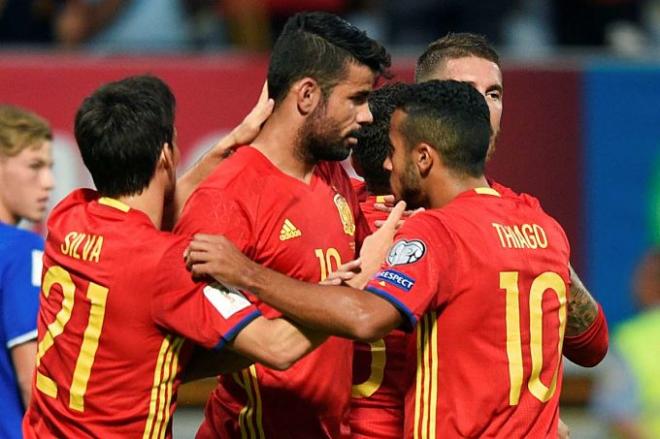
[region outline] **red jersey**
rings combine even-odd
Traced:
[[[207,348],[220,348],[241,328],[261,313],[244,297],[192,282],[181,257],[189,240],[158,231],[146,215],[114,199],[101,198],[92,190],[80,190],[72,193],[55,208],[49,217],[38,322],[38,343],[37,364],[31,402],[23,422],[25,438],[61,438],[96,437],[100,438],[155,437],[171,437],[171,417],[174,410],[180,370],[189,357],[190,346],[181,336],[186,337]]]
[[[370,343],[354,342],[353,383],[350,418],[351,434],[353,439],[401,439],[403,432],[404,408],[404,399],[410,380],[410,372],[406,364],[407,350],[414,347],[414,337],[399,330],[395,330],[383,339]],[[352,183],[362,210],[372,231],[376,231],[375,220],[386,220],[388,213],[374,209],[374,203],[384,203],[382,197],[370,194],[364,182],[353,179]]]
[[[562,228],[541,209],[536,199],[508,191],[501,194],[490,187],[465,191],[443,208],[420,213],[408,220],[397,234],[395,242],[381,271],[368,283],[367,290],[392,302],[403,314],[405,328],[417,325],[416,340],[416,376],[406,398],[405,437],[502,437],[556,438],[557,433],[558,401],[562,378],[562,345],[566,320],[566,304],[569,282],[569,246]]]
[[[175,231],[186,234],[199,232],[224,235],[252,260],[292,277],[309,282],[319,282],[340,264],[354,259],[357,242],[368,233],[368,227],[361,214],[348,177],[339,163],[323,162],[317,166],[308,185],[283,173],[260,152],[249,146],[244,146],[220,165],[197,189],[188,200]],[[219,377],[219,383],[207,405],[206,417],[197,437],[239,438],[243,437],[308,438],[335,438],[346,437],[348,429],[347,419],[351,388],[352,341],[331,337],[317,349],[298,362],[288,371],[275,371],[257,364],[239,373]],[[280,314],[262,304],[265,315],[275,316]]]

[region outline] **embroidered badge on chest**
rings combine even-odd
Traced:
[[[345,198],[341,194],[336,193],[333,200],[338,210],[341,222],[342,222],[344,232],[350,236],[354,236],[356,227],[355,224],[353,214],[349,205]]]

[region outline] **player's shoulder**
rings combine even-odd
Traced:
[[[415,236],[431,240],[440,239],[441,236],[447,234],[450,227],[447,220],[449,218],[442,209],[429,209],[416,213],[411,217],[406,219],[400,230],[400,235]]]
[[[239,148],[236,152],[216,166],[214,170],[198,187],[197,191],[214,190],[221,190],[229,192],[239,192],[249,187],[256,185],[259,181],[263,182],[263,178],[270,173],[270,170],[273,166],[263,154],[253,147],[247,145]]]
[[[186,216],[188,211],[197,211],[201,209],[207,209],[214,204],[223,203],[252,204],[255,198],[260,198],[269,188],[268,179],[274,172],[274,167],[262,153],[250,146],[243,146],[232,155],[219,164],[213,172],[195,189],[186,202],[182,216]]]
[[[8,256],[15,255],[16,251],[35,250],[42,250],[45,242],[41,236],[29,230],[22,229],[18,227],[0,223],[0,248],[4,254]]]

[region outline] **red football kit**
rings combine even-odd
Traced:
[[[189,240],[157,230],[146,215],[114,199],[100,197],[92,190],[78,190],[66,197],[49,216],[38,322],[38,341],[37,364],[31,402],[23,422],[24,436],[28,438],[76,438],[80,437],[121,438],[133,437],[154,438],[171,437],[171,417],[175,407],[179,371],[190,356],[190,344],[183,341],[185,337],[207,348],[220,348],[260,313],[245,297],[193,282],[181,257]]]
[[[414,383],[406,395],[405,438],[482,437],[512,437],[555,438],[557,434],[558,402],[562,378],[562,345],[566,320],[566,304],[569,287],[569,246],[562,228],[541,209],[536,199],[508,191],[500,193],[490,187],[465,191],[441,209],[428,210],[408,219],[398,233],[382,270],[368,283],[367,290],[388,300],[402,312],[405,328],[417,327],[415,356],[408,360],[417,362]]]
[[[401,439],[403,433],[404,411],[404,399],[412,375],[406,362],[406,351],[414,348],[414,337],[400,330],[395,330],[383,339],[370,343],[354,342],[353,386],[350,417],[351,435],[352,439]],[[376,231],[375,220],[386,220],[388,213],[374,209],[374,203],[384,203],[383,198],[369,193],[364,182],[353,179],[352,183],[362,210],[372,231]]]
[[[319,282],[340,265],[355,258],[356,243],[368,234],[368,226],[361,214],[348,177],[339,163],[323,162],[316,167],[309,185],[285,174],[276,167],[259,151],[249,146],[244,146],[215,170],[189,198],[175,232],[187,235],[199,232],[224,235],[252,260],[292,277],[309,282]],[[207,405],[205,418],[197,437],[242,438],[343,438],[348,436],[348,414],[351,389],[352,341],[332,337],[285,372],[272,370],[257,364],[239,373],[222,376]],[[278,316],[278,312],[261,303],[262,312],[269,317]]]

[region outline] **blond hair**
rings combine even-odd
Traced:
[[[52,140],[52,132],[50,126],[46,120],[33,113],[17,107],[9,105],[0,105],[0,156],[10,157],[18,154],[22,151],[27,148],[40,146],[43,141],[48,140]]]

